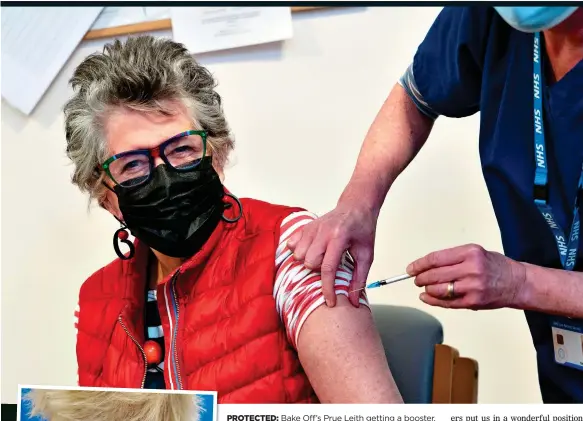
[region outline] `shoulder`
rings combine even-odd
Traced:
[[[499,20],[502,21],[498,14],[492,6],[468,6],[464,7],[454,6],[447,6],[442,9],[436,18],[430,30],[436,30],[435,35],[446,33],[451,30],[457,31],[460,35],[464,35],[464,31],[468,34],[478,34]],[[463,32],[459,32],[461,27]]]
[[[431,116],[465,117],[480,111],[484,86],[491,84],[492,77],[489,73],[504,71],[508,63],[507,53],[514,30],[505,22],[492,7],[487,6],[459,7],[444,7],[431,26],[416,52],[411,65],[402,79],[402,84],[418,106],[422,111]]]
[[[462,19],[470,19],[477,23],[481,21],[488,21],[498,14],[492,6],[465,6],[461,7],[457,6],[445,6],[440,12],[437,19],[448,19],[448,18],[461,20]]]
[[[79,301],[91,301],[106,296],[112,295],[114,289],[120,278],[124,276],[124,267],[122,260],[118,258],[116,259],[92,273],[82,284],[79,293]]]
[[[294,213],[304,211],[304,209],[299,207],[271,203],[255,199],[245,198],[240,199],[248,231],[279,230],[283,221]]]
[[[295,210],[290,213],[284,218],[282,220],[280,226],[280,236],[284,239],[288,237],[303,226],[317,219],[317,215],[311,212],[304,210]]]
[[[433,57],[437,60],[450,60],[454,58],[448,56],[467,53],[472,56],[477,65],[481,66],[486,58],[486,52],[490,45],[494,47],[504,47],[514,30],[506,24],[492,6],[471,6],[465,7],[449,6],[443,8],[428,31],[416,54],[416,59],[420,61],[429,60]]]
[[[256,199],[248,198],[241,198],[240,201],[242,205],[244,210],[255,215],[283,214],[288,214],[292,212],[297,211],[303,210],[302,208],[295,206],[285,205],[273,203]]]

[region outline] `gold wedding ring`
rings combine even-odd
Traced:
[[[455,281],[452,281],[448,283],[446,297],[447,299],[451,299],[455,297]]]

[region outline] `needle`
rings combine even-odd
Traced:
[[[398,282],[414,277],[408,274],[403,274],[397,276],[382,280],[374,282],[362,288],[356,289],[349,292],[354,292],[359,291],[365,289],[377,288],[383,286]]]

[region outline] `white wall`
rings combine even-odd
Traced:
[[[199,58],[218,78],[227,113],[238,143],[226,184],[235,194],[291,205],[299,205],[321,214],[332,208],[351,173],[362,140],[381,103],[410,60],[439,8],[355,8],[340,11],[314,12],[294,15],[294,38],[288,42],[205,55]],[[63,121],[60,110],[69,93],[67,81],[76,65],[88,54],[102,48],[102,40],[82,44],[31,117],[26,118],[2,102],[2,402],[16,402],[17,384],[75,385],[76,374],[73,314],[79,287],[89,274],[115,257],[110,241],[117,224],[107,212],[95,208],[88,212],[86,199],[69,181],[71,170],[64,153]],[[440,119],[427,146],[392,189],[380,218],[372,279],[401,273],[410,261],[436,249],[472,242],[500,251],[499,233],[480,170],[478,151],[478,116],[462,120]],[[370,293],[372,303],[390,303],[421,308],[443,321],[446,342],[480,362],[480,403],[531,403],[540,401],[534,355],[523,313],[511,310],[479,312],[432,309],[417,300],[420,291],[408,282]]]

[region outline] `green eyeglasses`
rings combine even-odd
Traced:
[[[202,161],[206,154],[207,138],[207,131],[189,130],[176,135],[154,148],[128,151],[112,156],[102,164],[102,168],[115,184],[124,187],[131,187],[145,183],[149,180],[153,171],[155,158],[160,157],[166,165],[177,171],[188,171],[197,167]]]

